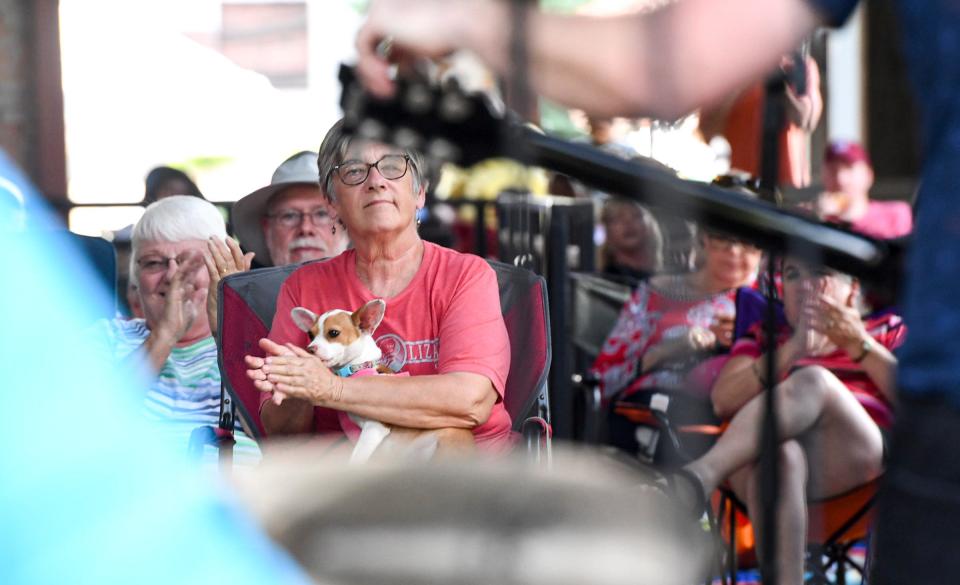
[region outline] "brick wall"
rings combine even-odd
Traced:
[[[61,74],[60,65],[58,0],[0,0],[0,147],[16,160],[46,197],[59,207],[66,202],[66,172]]]

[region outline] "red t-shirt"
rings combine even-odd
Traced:
[[[503,448],[510,440],[511,421],[502,401],[510,360],[510,346],[501,312],[496,274],[488,264],[477,256],[463,254],[425,242],[422,263],[410,284],[395,297],[387,299],[385,316],[373,335],[383,354],[381,363],[396,372],[408,372],[411,376],[463,372],[479,374],[490,380],[499,396],[488,420],[473,430],[478,446],[495,449]],[[279,294],[275,316],[269,338],[276,342],[306,346],[309,337],[294,324],[290,314],[292,307],[303,306],[319,314],[332,309],[353,310],[378,297],[366,289],[356,275],[356,251],[351,249],[328,261],[309,264],[297,270],[286,280]],[[316,407],[314,411],[315,431],[321,433],[343,433],[336,410]],[[265,393],[260,404],[270,397]]]
[[[789,372],[784,372],[781,378],[786,378],[791,372],[804,366],[819,365],[831,371],[846,386],[875,422],[882,428],[889,428],[893,422],[893,409],[889,401],[859,364],[854,362],[848,354],[840,348],[828,354],[804,358],[795,363]],[[875,341],[892,351],[902,344],[906,334],[906,328],[900,316],[887,314],[867,321],[865,325],[867,331]],[[731,350],[731,358],[738,356],[746,356],[756,359],[761,355],[763,323],[758,323],[734,344]],[[778,335],[778,347],[786,342],[792,333],[790,327],[783,327]]]
[[[865,215],[850,226],[853,230],[878,239],[887,239],[896,238],[908,235],[912,229],[912,209],[908,203],[901,201],[870,201]]]

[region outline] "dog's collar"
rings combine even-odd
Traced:
[[[375,369],[377,365],[375,361],[369,361],[360,364],[344,366],[334,371],[335,374],[342,377],[349,377],[361,370],[368,369]]]

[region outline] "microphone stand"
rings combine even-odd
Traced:
[[[760,551],[762,580],[765,585],[776,585],[780,578],[777,562],[777,508],[780,486],[778,422],[776,416],[776,389],[778,378],[776,363],[778,323],[775,305],[778,295],[776,283],[777,252],[768,248],[766,266],[767,288],[765,292],[767,303],[764,325],[765,350],[763,391],[766,396],[759,448],[760,494],[762,513],[762,537]],[[798,95],[804,95],[807,89],[805,53],[802,49],[795,53],[793,70],[787,73],[778,71],[766,80],[761,144],[760,195],[762,199],[777,205],[781,204],[778,189],[780,165],[780,137],[786,122],[786,87],[789,82]],[[787,242],[787,248],[796,247],[796,242]],[[812,251],[805,250],[809,256]]]

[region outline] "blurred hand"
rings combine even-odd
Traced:
[[[221,279],[231,274],[249,270],[254,256],[253,251],[244,255],[235,239],[227,238],[224,242],[212,236],[207,243],[208,252],[202,256],[208,273],[210,282],[206,299],[206,309],[211,331],[214,335],[217,330],[218,308],[218,285]]]
[[[733,315],[716,315],[709,328],[716,340],[716,346],[723,348],[728,348],[732,345],[733,339],[735,319]]]
[[[836,348],[824,331],[825,319],[820,313],[818,299],[820,294],[809,291],[802,306],[799,321],[796,325],[792,336],[784,347],[787,352],[791,362],[802,358],[823,355],[832,351]]]
[[[817,215],[822,218],[837,217],[842,216],[846,211],[850,203],[849,198],[845,193],[839,192],[823,192],[817,200]]]
[[[866,331],[860,314],[854,307],[841,305],[827,295],[821,294],[814,300],[816,317],[813,321],[813,327],[820,331],[837,347],[842,348],[852,355],[857,355],[864,339],[869,335]]]
[[[367,19],[357,35],[356,44],[359,59],[357,69],[361,81],[370,92],[381,97],[389,97],[396,90],[391,75],[391,65],[409,66],[412,61],[421,58],[433,59],[444,56],[459,48],[471,48],[478,51],[482,48],[469,46],[478,32],[495,34],[506,30],[508,3],[489,0],[466,0],[455,2],[448,0],[374,0],[369,7]]]
[[[695,352],[706,351],[714,348],[718,342],[715,332],[710,329],[695,326],[690,328],[687,334],[687,345]]]

